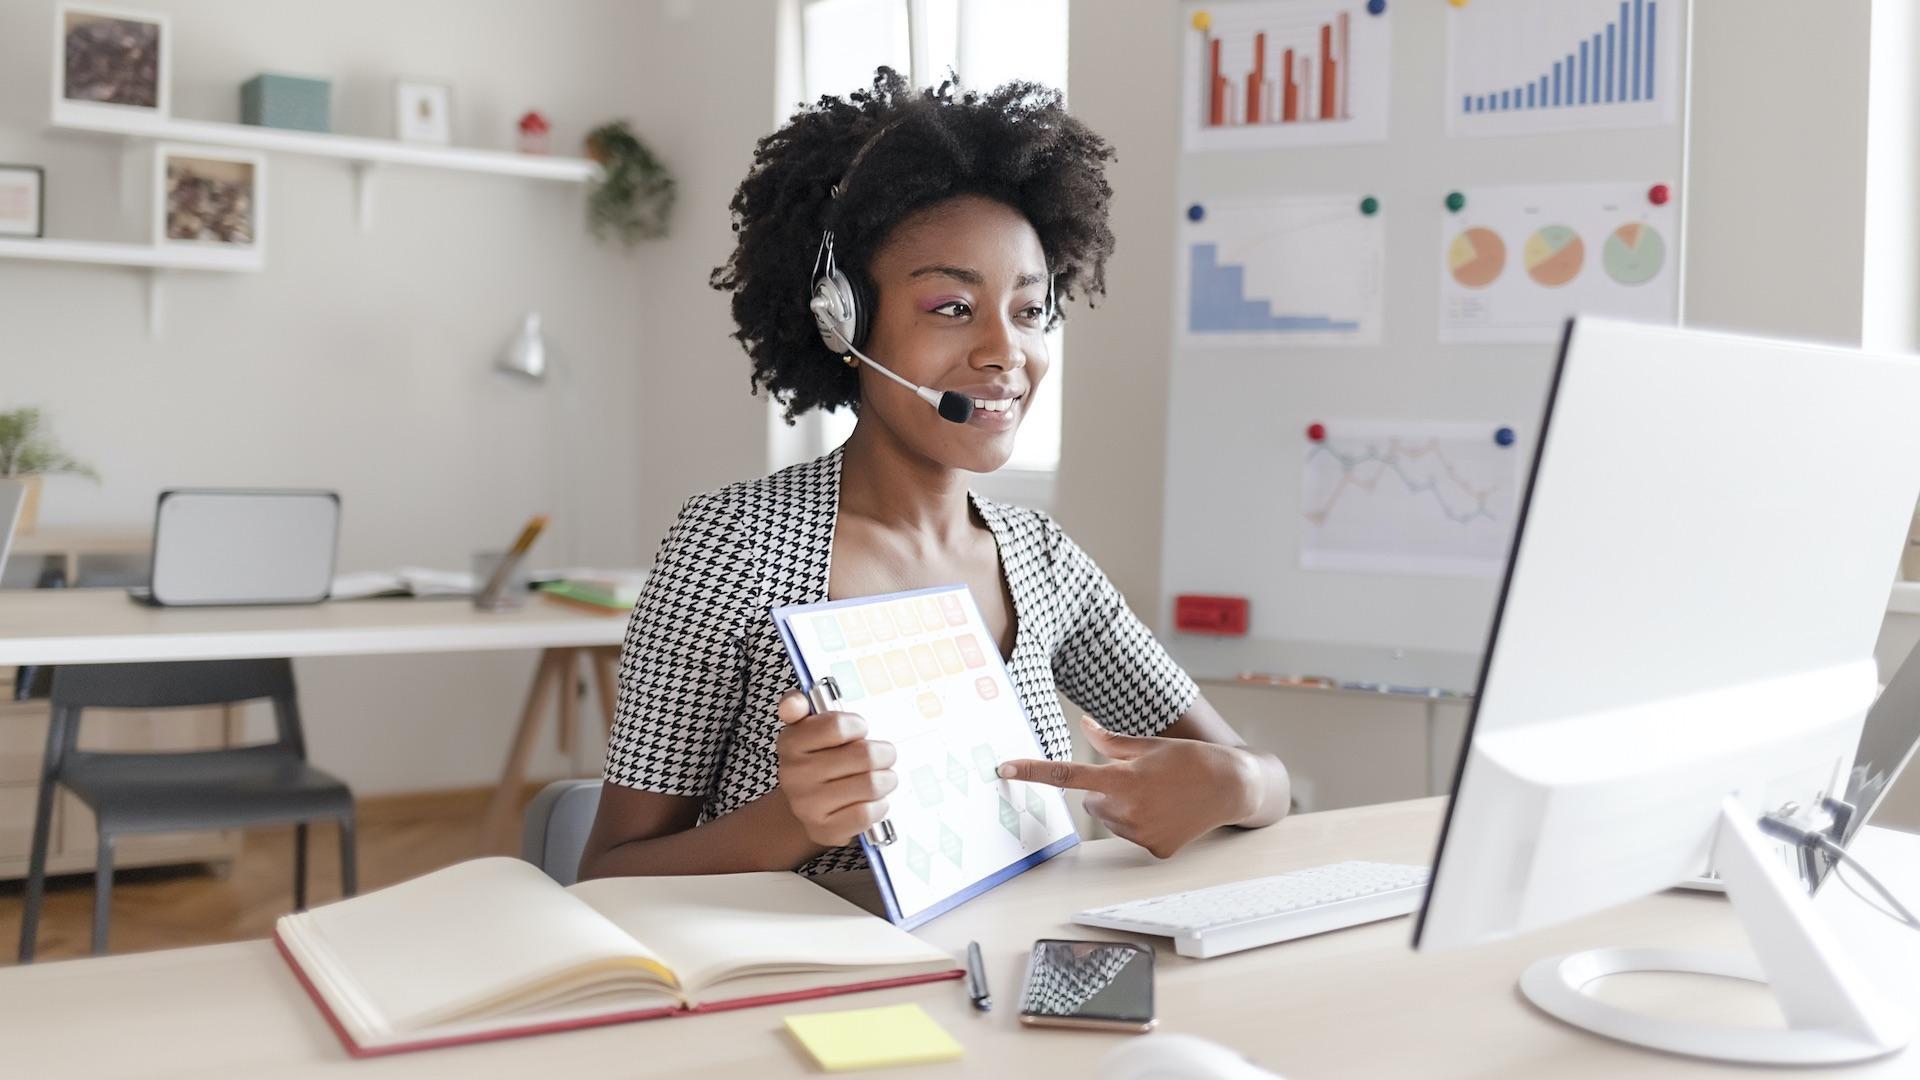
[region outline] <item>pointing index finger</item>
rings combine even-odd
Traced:
[[[1025,759],[1014,759],[1002,763],[996,771],[1001,778],[1044,784],[1060,788],[1098,791],[1104,789],[1106,774],[1115,766],[1080,762]]]

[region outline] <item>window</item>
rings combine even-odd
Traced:
[[[840,95],[868,84],[875,68],[885,63],[904,73],[917,88],[938,83],[951,71],[959,73],[968,87],[985,89],[1019,77],[1066,90],[1068,0],[805,0],[800,12],[800,87],[803,100],[811,102],[826,94]],[[1059,462],[1063,377],[1065,373],[1064,332],[1057,330],[1047,339],[1053,362],[1046,388],[1023,423],[1014,456],[1003,470],[981,480],[978,487],[989,495],[1043,508],[1051,502],[1052,478]],[[785,460],[816,455],[842,443],[853,428],[854,415],[844,409],[833,414],[813,413],[800,421],[801,439],[776,438],[775,445],[788,447]]]

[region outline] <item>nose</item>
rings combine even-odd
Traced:
[[[970,357],[970,364],[975,370],[992,371],[1014,371],[1026,366],[1027,357],[1020,329],[1011,318],[1004,315],[995,320],[982,320],[985,328]]]

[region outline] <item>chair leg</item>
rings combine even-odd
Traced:
[[[294,843],[294,869],[293,887],[294,899],[293,910],[297,912],[307,910],[308,824],[303,821],[296,825]]]
[[[357,864],[354,815],[350,812],[339,819],[339,843],[341,858],[341,871],[342,895],[346,897],[357,895]]]
[[[115,837],[103,831],[98,835],[98,846],[92,936],[92,954],[103,955],[107,952],[108,928],[113,881]]]
[[[52,781],[42,780],[36,811],[25,894],[18,961],[23,964],[32,962],[36,951],[37,925],[44,895],[45,877],[55,785]]]

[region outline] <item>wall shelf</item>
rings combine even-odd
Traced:
[[[404,142],[388,139],[302,131],[222,122],[77,113],[56,107],[52,120],[55,128],[121,136],[197,143],[340,159],[368,165],[397,164],[585,184],[597,173],[598,166],[585,158],[570,158]]]
[[[514,152],[403,142],[391,139],[302,131],[233,123],[166,118],[108,112],[56,102],[52,115],[54,129],[137,139],[173,141],[343,160],[353,165],[356,220],[363,231],[370,226],[372,198],[370,176],[377,165],[398,165],[582,184],[598,176],[600,167],[588,159],[523,154]]]
[[[0,258],[125,267],[145,272],[147,291],[147,320],[149,337],[158,337],[163,309],[160,282],[165,271],[258,272],[264,267],[263,254],[258,250],[228,250],[218,248],[50,239],[0,239]]]

